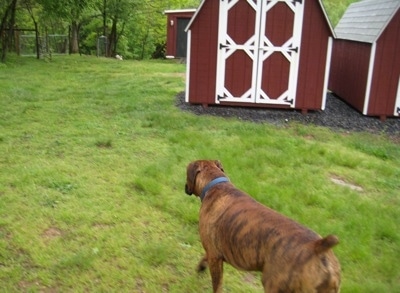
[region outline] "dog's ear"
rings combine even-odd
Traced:
[[[223,172],[224,172],[224,170],[222,164],[219,160],[215,160],[214,162],[217,167]]]
[[[201,168],[199,162],[193,162],[189,164],[187,168],[187,178],[186,182],[185,189],[186,194],[191,195],[192,195],[194,191],[195,183],[197,175],[201,170]]]

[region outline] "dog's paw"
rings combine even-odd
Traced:
[[[207,269],[208,265],[208,263],[206,259],[204,258],[198,263],[200,264],[198,264],[196,269],[197,273],[201,273],[205,271]]]

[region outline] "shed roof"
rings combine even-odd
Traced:
[[[328,16],[326,12],[325,8],[322,2],[322,0],[318,0],[320,6],[325,18],[327,22],[331,32],[334,37],[335,35],[335,33],[332,26]],[[202,0],[202,1],[199,6],[194,15],[191,19],[188,25],[185,30],[186,31],[190,30],[190,28],[197,17],[198,14],[201,10],[206,0]],[[400,0],[396,0],[396,1],[400,1]]]
[[[370,43],[374,43],[379,37],[399,8],[400,6],[400,0],[363,0],[363,1],[352,3],[348,8],[339,22],[335,29],[335,31],[337,38]]]
[[[170,14],[185,13],[193,13],[193,15],[196,11],[196,9],[180,9],[176,10],[166,10],[165,9],[164,14]]]

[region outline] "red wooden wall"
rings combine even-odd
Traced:
[[[300,58],[298,80],[296,103],[296,108],[301,109],[321,109],[323,98],[326,92],[324,85],[325,72],[327,64],[327,60],[328,38],[332,36],[331,30],[323,12],[317,0],[304,0],[305,4],[304,11],[302,38],[300,52]]]
[[[215,104],[216,82],[217,54],[218,33],[219,1],[207,1],[203,4],[202,8],[198,13],[197,17],[191,27],[190,63],[190,72],[189,87],[190,103],[201,104]]]
[[[331,70],[329,84],[328,88],[355,108],[362,112],[365,99],[369,64],[372,44],[337,39],[334,43],[332,52],[331,65]]]
[[[367,114],[373,116],[393,116],[400,74],[400,9],[398,11],[377,41],[376,55],[371,87],[369,106]]]

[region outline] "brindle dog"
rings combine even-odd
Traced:
[[[223,262],[227,262],[236,268],[248,271],[262,271],[262,282],[265,292],[277,292],[328,293],[339,292],[340,282],[340,265],[331,248],[338,243],[338,237],[331,235],[323,238],[314,232],[279,213],[259,203],[242,191],[236,188],[225,176],[223,168],[219,161],[199,160],[189,164],[187,168],[187,179],[185,190],[188,195],[194,194],[200,197],[202,202],[200,210],[199,229],[201,241],[206,253],[197,268],[198,272],[205,270],[209,266],[212,279],[213,292],[222,292]]]

